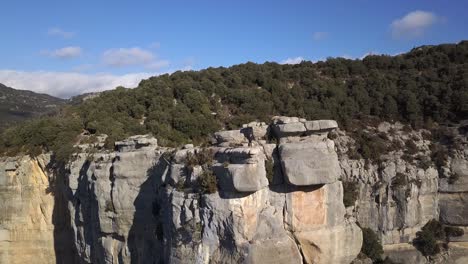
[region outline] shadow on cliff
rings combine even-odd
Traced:
[[[152,264],[164,263],[163,244],[163,235],[162,212],[163,206],[161,202],[164,198],[164,188],[161,188],[164,184],[162,180],[164,174],[168,168],[168,163],[162,156],[155,165],[147,171],[147,179],[141,186],[138,194],[134,202],[135,211],[132,225],[128,237],[128,246],[131,256],[131,263]]]
[[[69,198],[73,196],[69,186],[68,172],[63,163],[58,163],[53,160],[48,164],[47,169],[53,173],[54,177],[50,181],[50,185],[48,191],[52,192],[54,197],[54,205],[52,218],[52,222],[54,226],[54,247],[56,263],[58,264],[67,263],[79,263],[79,257],[74,243],[75,239],[74,231],[71,225],[71,217],[68,205]]]
[[[51,167],[54,172],[55,178],[51,187],[54,194],[55,203],[52,217],[54,226],[54,245],[57,264],[90,263],[104,263],[103,247],[99,242],[99,210],[97,198],[94,191],[94,184],[90,184],[87,173],[90,166],[91,161],[85,161],[80,169],[77,181],[76,190],[72,190],[70,184],[70,171],[62,164],[51,162]],[[71,210],[70,205],[72,205],[74,210]],[[75,212],[72,218],[71,212]]]

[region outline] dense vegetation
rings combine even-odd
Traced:
[[[462,236],[464,233],[463,229],[456,227],[449,226],[445,226],[436,220],[433,219],[426,223],[422,229],[416,233],[416,237],[413,241],[413,245],[425,256],[432,256],[438,253],[443,249],[446,248],[450,237]]]
[[[348,181],[344,181],[342,182],[343,188],[343,202],[345,206],[345,207],[354,206],[356,201],[359,197],[359,193],[358,184],[355,182]]]
[[[352,60],[340,58],[331,58],[324,62],[305,62],[295,65],[282,65],[275,63],[254,64],[248,63],[227,68],[210,68],[200,71],[177,72],[143,80],[136,89],[126,89],[122,87],[103,93],[99,96],[67,109],[57,116],[40,119],[10,129],[3,134],[0,141],[0,152],[29,151],[43,149],[69,153],[73,140],[65,142],[84,131],[94,134],[107,133],[109,146],[116,140],[135,134],[151,133],[157,137],[161,145],[177,145],[188,142],[202,143],[210,133],[222,128],[234,128],[253,120],[268,121],[272,115],[300,116],[309,119],[331,118],[337,120],[345,126],[350,120],[370,116],[381,119],[405,122],[416,127],[435,122],[455,122],[468,116],[468,40],[460,43],[416,48],[408,53],[396,56],[376,55],[368,56],[362,60]]]
[[[369,228],[362,228],[363,238],[363,242],[361,250],[362,255],[363,254],[375,262],[378,262],[382,260],[382,254],[384,253],[383,248],[377,234],[371,229]]]
[[[47,95],[35,93],[30,91],[18,90],[8,87],[0,83],[0,131],[9,125],[43,114],[53,112],[57,107],[65,104],[66,100],[61,99]]]

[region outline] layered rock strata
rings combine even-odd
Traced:
[[[355,221],[378,232],[388,256],[397,261],[410,260],[416,264],[429,261],[409,244],[423,225],[432,219],[438,219],[444,224],[465,229],[465,236],[450,238],[449,252],[433,262],[442,263],[465,263],[467,252],[467,198],[468,188],[466,139],[442,167],[438,168],[432,163],[421,165],[422,156],[431,157],[430,141],[423,136],[427,131],[404,131],[402,125],[383,123],[367,132],[386,135],[388,142],[401,142],[402,149],[394,149],[377,162],[351,158],[347,153],[357,143],[332,120],[309,121],[293,117],[274,117],[271,125],[259,122],[246,123],[241,129],[215,133],[212,146],[201,148],[188,144],[179,150],[157,146],[157,140],[149,136],[134,136],[114,144],[116,151],[102,150],[103,143],[77,145],[82,149],[65,167],[49,161],[48,156],[7,158],[0,161],[0,263],[351,263],[361,249],[362,233]],[[345,209],[343,202],[344,191],[342,181],[357,183],[358,197],[355,204]],[[411,139],[416,142],[416,161],[405,158],[404,143]],[[205,185],[214,183],[215,191]]]

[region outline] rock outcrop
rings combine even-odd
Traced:
[[[459,227],[466,232],[468,211],[466,180],[466,172],[465,168],[468,157],[466,135],[458,150],[454,150],[442,167],[438,167],[430,158],[434,155],[431,149],[432,142],[426,136],[431,133],[427,130],[409,131],[400,124],[391,124],[383,122],[377,127],[366,127],[366,132],[384,138],[386,143],[396,146],[389,152],[381,156],[381,160],[372,162],[363,159],[349,158],[350,148],[355,147],[357,143],[345,131],[339,131],[336,143],[340,159],[341,175],[343,181],[356,183],[359,194],[355,204],[347,209],[349,215],[356,217],[361,226],[373,229],[380,237],[387,255],[391,257],[395,262],[422,263],[461,263],[464,255],[468,255],[468,251],[460,253],[467,248],[462,244],[468,242],[468,236],[454,237],[448,238],[456,243],[449,243],[449,248],[456,248],[457,253],[447,256],[440,256],[440,260],[434,259],[430,260],[417,251],[411,244],[417,233],[428,221],[435,219],[446,225]],[[414,143],[414,148],[410,152],[407,148]]]
[[[254,121],[239,129],[215,133],[211,146],[201,148],[189,144],[179,149],[159,147],[156,139],[145,135],[135,136],[115,143],[115,151],[104,150],[102,143],[77,146],[83,150],[64,166],[58,166],[44,155],[35,158],[23,157],[3,159],[0,163],[0,196],[4,202],[0,206],[0,263],[308,263],[351,263],[359,253],[363,238],[359,224],[377,232],[384,246],[385,254],[396,261],[410,260],[417,264],[428,261],[410,243],[420,229],[431,219],[438,219],[444,224],[465,229],[465,236],[450,238],[448,255],[441,256],[437,263],[465,263],[468,247],[467,197],[468,187],[466,142],[451,156],[443,167],[438,167],[422,158],[431,155],[430,141],[424,138],[425,131],[404,131],[400,125],[384,123],[368,130],[399,146],[386,154],[376,163],[353,157],[347,154],[357,143],[332,120],[308,120],[292,117],[274,117],[271,125]],[[342,201],[346,191],[341,181],[356,183],[359,198],[347,209]],[[413,153],[405,156],[404,144],[410,140],[416,141]]]
[[[23,157],[9,158],[0,160],[0,263],[18,264],[27,263],[55,263],[53,214],[54,212],[54,198],[49,189],[49,180],[45,170],[45,165],[48,162],[45,156],[40,158],[32,159],[28,157]]]

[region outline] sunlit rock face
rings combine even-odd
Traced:
[[[0,263],[9,263],[13,264],[28,263],[55,263],[53,214],[54,206],[54,198],[49,189],[49,178],[45,171],[45,164],[47,164],[47,157],[43,156],[34,159],[24,157],[6,158],[0,160]]]
[[[343,188],[338,180],[339,172],[338,158],[331,140],[326,139],[326,134],[337,126],[335,122],[312,122],[296,120],[310,133],[297,136],[291,127],[286,137],[278,135],[278,141],[288,151],[280,152],[277,144],[267,142],[269,126],[263,123],[249,123],[239,130],[216,132],[212,147],[201,148],[188,145],[181,149],[169,149],[157,146],[157,141],[145,136],[136,136],[116,143],[116,152],[97,152],[91,156],[86,153],[77,154],[65,170],[67,181],[56,190],[61,193],[67,208],[75,256],[82,263],[266,263],[348,263],[358,255],[362,241],[361,232],[352,219],[345,219],[345,209],[343,203]],[[213,193],[200,192],[200,180],[208,172],[216,178],[217,191]],[[204,161],[200,163],[199,155],[205,155]]]
[[[82,149],[65,167],[48,161],[47,156],[6,158],[0,161],[0,263],[351,263],[359,253],[363,238],[357,222],[376,231],[384,244],[385,254],[397,260],[406,258],[424,263],[424,258],[408,244],[427,221],[435,218],[446,224],[466,228],[466,152],[461,151],[448,161],[445,173],[456,175],[457,185],[448,177],[440,179],[439,171],[431,165],[424,168],[401,157],[401,153],[391,153],[379,164],[348,158],[345,150],[356,143],[332,120],[306,120],[294,117],[274,117],[271,124],[252,122],[237,130],[216,132],[210,147],[196,147],[190,144],[178,149],[158,147],[157,140],[148,135],[134,136],[116,143],[114,151],[99,149],[100,143],[94,146],[78,145]],[[448,263],[462,263],[468,235],[450,239],[450,258],[442,259]],[[357,182],[358,200],[346,209],[343,203],[344,190],[342,180]],[[418,146],[422,154],[429,155],[429,142],[422,139],[421,132],[413,131],[406,134],[398,132],[391,137],[404,140],[419,137]],[[405,174],[404,184],[396,184],[396,179]],[[383,125],[381,129],[388,131],[393,125]],[[339,137],[328,136],[332,132]]]

